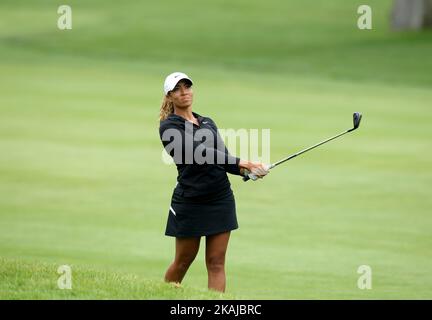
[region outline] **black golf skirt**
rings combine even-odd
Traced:
[[[181,195],[174,190],[171,201],[166,228],[165,235],[176,237],[197,237],[211,235],[230,231],[238,228],[236,213],[236,208],[234,195],[231,188],[217,195],[209,197],[204,197],[188,198]]]

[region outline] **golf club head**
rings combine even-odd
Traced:
[[[358,112],[355,112],[353,115],[353,124],[354,126],[352,130],[354,130],[358,128],[359,127],[362,116],[362,114]]]

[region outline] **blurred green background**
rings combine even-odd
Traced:
[[[68,1],[72,8],[73,30],[60,31],[57,27],[59,1],[0,1],[0,256],[9,259],[87,266],[101,270],[131,273],[150,280],[161,281],[174,253],[174,240],[164,235],[171,193],[175,185],[176,169],[161,162],[162,147],[158,132],[158,117],[164,77],[172,71],[184,71],[194,79],[194,111],[213,118],[220,128],[271,128],[271,158],[272,162],[350,127],[354,110],[364,113],[360,130],[277,168],[266,178],[256,183],[243,183],[239,177],[230,176],[236,200],[240,228],[232,233],[227,256],[227,292],[243,299],[381,299],[432,298],[432,263],[431,170],[432,32],[394,33],[389,30],[390,0],[368,0],[373,12],[373,30],[357,29],[357,7],[365,2],[349,0],[187,1]],[[184,286],[207,288],[203,241],[200,253],[185,278]],[[357,269],[361,264],[372,267],[373,290],[359,290]]]

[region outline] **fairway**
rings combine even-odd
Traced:
[[[351,127],[353,111],[363,113],[362,125],[354,132],[277,167],[264,180],[244,183],[239,176],[229,176],[236,199],[239,229],[232,232],[227,255],[227,298],[250,299],[432,299],[432,148],[432,32],[392,33],[387,22],[392,1],[368,1],[373,10],[373,30],[357,30],[357,0],[299,1],[165,1],[155,2],[119,1],[73,1],[73,30],[57,30],[57,1],[1,1],[0,6],[0,276],[0,299],[27,299],[83,298],[178,299],[162,278],[174,254],[174,239],[164,235],[171,194],[176,182],[177,168],[163,164],[158,119],[164,77],[172,71],[184,71],[194,79],[194,112],[211,117],[220,128],[271,129],[271,162],[278,160]],[[207,281],[202,240],[200,252],[184,280],[184,298],[204,299],[217,297],[206,291]],[[56,266],[71,265],[74,276],[101,275],[95,281],[76,283],[70,294],[56,288]],[[358,268],[364,264],[372,269],[372,290],[358,289]],[[30,273],[42,273],[32,282],[25,288]],[[52,286],[45,282],[51,269]]]

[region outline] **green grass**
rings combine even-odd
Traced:
[[[177,299],[181,300],[192,299],[234,299],[232,295],[219,293],[211,291],[165,283],[161,281],[150,280],[131,274],[102,271],[80,266],[69,266],[71,271],[71,289],[60,289],[58,282],[64,271],[57,272],[60,265],[45,263],[25,262],[18,260],[0,258],[0,299],[24,299],[28,300],[43,299],[116,299],[150,299],[154,300],[167,299]]]
[[[174,253],[174,239],[163,236],[176,169],[162,163],[158,127],[158,113],[164,76],[175,69],[186,72],[196,81],[194,111],[212,117],[221,128],[271,128],[271,158],[272,162],[351,126],[351,112],[360,111],[364,114],[361,129],[274,170],[267,178],[256,183],[243,183],[240,178],[231,176],[240,228],[231,235],[227,259],[227,294],[249,299],[432,299],[432,229],[431,170],[432,32],[392,33],[388,28],[388,15],[391,1],[368,1],[373,9],[373,31],[356,30],[358,1],[201,1],[140,3],[133,1],[73,1],[73,31],[62,32],[56,29],[57,1],[2,1],[0,8],[0,252],[2,264],[1,298],[176,298],[179,291],[160,283]],[[184,279],[184,298],[204,297],[207,280],[203,243],[199,255]],[[77,284],[70,293],[56,290],[56,267],[62,264],[75,266],[85,274],[105,275],[95,282],[84,280],[84,290]],[[372,266],[373,290],[357,289],[357,267],[364,264]],[[138,279],[133,291],[128,291],[130,277]],[[139,291],[147,282],[156,288],[146,292]],[[119,281],[126,284],[117,287],[116,274],[125,274]]]

